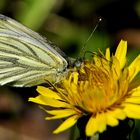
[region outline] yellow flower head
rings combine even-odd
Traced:
[[[118,46],[115,55],[110,56],[110,50],[108,49],[106,50],[106,54],[101,56],[95,55],[92,61],[90,60],[84,61],[80,68],[75,70],[76,71],[71,71],[68,77],[62,81],[62,87],[56,87],[55,89],[38,86],[37,91],[41,94],[34,98],[30,98],[29,100],[36,103],[53,107],[53,110],[45,110],[52,116],[45,118],[48,120],[56,119],[65,118],[65,120],[53,133],[58,133],[67,129],[74,125],[80,117],[84,116],[89,115],[90,117],[86,125],[85,132],[87,136],[91,136],[98,132],[102,132],[106,129],[107,125],[114,126],[118,125],[119,120],[124,120],[126,117],[140,119],[140,86],[134,88],[130,88],[132,81],[139,71],[140,69],[140,55],[127,67],[126,63],[127,41],[121,41]]]

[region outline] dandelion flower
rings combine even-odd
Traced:
[[[63,131],[73,126],[78,120],[80,118],[87,115],[90,116],[86,124],[85,133],[87,136],[91,136],[97,133],[101,133],[106,130],[107,126],[111,126],[113,127],[118,125],[120,120],[124,120],[125,118],[129,118],[140,119],[140,86],[134,87],[133,89],[131,85],[134,78],[140,70],[140,55],[136,57],[136,58],[128,67],[127,64],[126,54],[127,52],[127,42],[122,40],[121,40],[114,55],[110,56],[110,51],[107,47],[105,55],[99,56],[95,54],[92,60],[85,60],[81,66],[81,67],[69,72],[69,75],[62,81],[61,86],[56,86],[56,88],[47,88],[42,86],[38,86],[36,90],[40,93],[37,97],[33,98],[29,98],[29,102],[30,101],[43,105],[47,106],[52,107],[52,110],[46,109],[45,111],[52,116],[46,117],[47,120],[49,120],[65,118],[61,125],[53,132],[58,133]]]

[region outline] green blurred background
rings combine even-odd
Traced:
[[[106,47],[110,47],[112,53],[114,52],[120,39],[128,40],[128,64],[140,53],[140,0],[0,0],[0,13],[10,17],[20,22],[33,30],[38,32],[44,36],[62,49],[68,56],[76,58],[79,54],[82,47],[86,41],[97,24],[100,18],[103,18],[93,35],[91,39],[87,42],[85,50],[91,52],[100,50],[105,51]],[[56,127],[59,122],[49,122],[43,120],[46,114],[43,111],[39,110],[37,106],[27,102],[29,96],[36,96],[35,87],[29,89],[22,88],[2,87],[0,90],[0,140],[44,140],[49,140],[47,139],[56,140],[69,140],[69,131],[62,134],[56,135],[52,135],[52,130],[56,128]],[[140,136],[139,121],[137,121],[136,126],[133,137],[133,140],[139,140]],[[139,80],[136,81],[139,83]]]

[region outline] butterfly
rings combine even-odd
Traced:
[[[16,21],[10,18],[0,14],[0,85],[3,85],[8,84],[12,86],[19,87],[29,87],[38,85],[46,82],[46,80],[52,83],[58,81],[66,74],[71,61],[60,49],[54,46],[46,39],[37,33],[28,28]]]

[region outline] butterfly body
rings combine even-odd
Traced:
[[[0,15],[0,85],[11,84],[9,85],[20,87],[26,86],[28,87],[33,86],[44,83],[47,79],[50,82],[55,82],[62,78],[64,74],[68,73],[67,72],[68,62],[66,58],[62,55],[53,47],[48,42],[48,41],[37,33],[28,28],[12,19],[7,17],[3,15]]]

